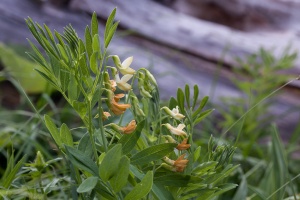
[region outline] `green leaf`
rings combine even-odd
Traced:
[[[111,28],[113,24],[114,19],[116,14],[116,8],[114,8],[112,12],[110,14],[107,20],[105,28],[104,39],[106,41],[109,31]]]
[[[206,171],[208,171],[215,168],[215,166],[219,163],[215,161],[212,161],[208,162],[202,163],[195,168],[193,170],[193,174],[198,174],[196,175],[200,176],[204,174],[208,172]]]
[[[100,180],[97,184],[94,191],[95,191],[100,195],[103,197],[104,197],[105,200],[116,200],[117,198],[116,196],[109,191],[107,186]],[[100,199],[102,199],[101,197]]]
[[[164,144],[159,144],[145,149],[132,156],[131,161],[132,164],[142,165],[162,158],[173,151],[177,144],[171,143],[166,143]]]
[[[47,85],[47,81],[46,81],[33,69],[37,68],[41,71],[47,71],[48,69],[43,57],[41,57],[35,53],[32,54],[28,53],[28,54],[35,62],[28,60],[23,57],[18,55],[14,49],[9,47],[10,46],[5,45],[0,42],[0,57],[1,63],[7,72],[16,79],[18,80],[26,92],[33,94],[34,93],[40,93],[46,90]],[[16,48],[20,48],[19,46]]]
[[[61,34],[56,31],[54,31],[54,33],[59,42],[59,45],[63,47],[64,48],[65,48],[65,44],[61,35]]]
[[[89,70],[88,68],[86,55],[85,53],[81,55],[79,61],[79,65],[80,75],[84,77],[89,77]],[[81,48],[82,46],[83,50],[84,51],[86,50],[83,48],[85,48],[82,40],[79,40],[79,44]]]
[[[62,147],[62,141],[60,137],[60,134],[58,129],[52,120],[48,115],[45,115],[44,118],[46,126],[49,131],[51,135],[58,147]]]
[[[136,128],[134,132],[130,134],[124,134],[120,139],[118,142],[118,143],[122,144],[122,151],[124,155],[128,154],[134,148],[137,143],[137,142],[140,137],[142,130],[143,129],[145,124],[145,120],[144,120],[139,123],[138,123]]]
[[[122,152],[122,146],[121,144],[117,144],[111,149],[107,152],[99,168],[99,172],[100,176],[103,181],[107,181],[117,172],[119,163],[121,158]]]
[[[57,54],[58,55],[59,55],[59,51],[57,47],[56,48],[56,43],[52,33],[48,26],[47,27],[45,23],[44,26],[44,28],[46,31],[48,37],[47,37],[49,42],[49,39],[51,43],[53,48]]]
[[[237,184],[227,183],[228,184],[224,184],[220,186],[219,186],[218,190],[219,188],[219,190],[208,197],[208,199],[211,199],[215,197],[219,196],[224,193],[237,187],[238,186]]]
[[[207,110],[201,113],[194,121],[194,123],[195,125],[202,121],[203,119],[207,117],[210,113],[214,111],[214,109],[211,109]]]
[[[53,74],[55,77],[59,77],[60,69],[63,68],[61,65],[60,61],[55,58],[57,57],[55,57],[51,54],[48,53],[47,55],[48,55],[50,63],[50,65],[52,69]]]
[[[181,88],[178,88],[177,93],[177,100],[179,108],[181,113],[184,113],[184,104],[185,100],[184,93]]]
[[[273,199],[283,199],[285,192],[285,187],[282,187],[287,181],[288,174],[287,159],[285,155],[285,149],[284,149],[275,125],[273,123],[272,140],[272,157],[273,169],[272,169],[274,180],[271,184],[275,185],[274,186],[274,191],[270,191],[273,193],[279,188],[282,188],[274,194],[272,198]]]
[[[89,27],[87,26],[85,30],[85,45],[88,57],[89,58],[90,58],[93,52],[92,45],[92,38]]]
[[[96,35],[94,35],[92,44],[93,52],[98,52],[100,58],[101,52],[101,46],[99,36],[97,33]]]
[[[171,193],[164,187],[155,183],[153,183],[152,190],[154,194],[157,198],[157,199],[164,200],[172,200],[174,199]],[[144,175],[140,172],[139,171],[135,166],[131,165],[130,166],[130,170],[134,175],[136,177],[141,181]]]
[[[73,164],[79,168],[90,173],[91,174],[98,177],[99,176],[98,169],[98,168],[94,161],[88,157],[81,151],[69,146],[65,146],[68,157]]]
[[[9,163],[11,163],[10,168],[6,168],[6,170],[1,179],[0,185],[4,188],[9,188],[16,177],[16,175],[19,171],[19,170],[22,166],[25,161],[26,157],[27,156],[23,156],[13,168],[13,164],[14,160],[13,154],[10,158]]]
[[[193,113],[192,117],[195,118],[202,110],[208,101],[209,97],[207,96],[205,96],[201,101],[199,106],[195,112]]]
[[[98,70],[98,52],[93,52],[92,56],[90,58],[90,68],[94,74],[97,74]]]
[[[196,150],[195,150],[193,154],[193,159],[195,163],[200,157],[201,151],[201,146],[198,146]]]
[[[198,85],[194,85],[194,88],[193,101],[192,109],[194,110],[195,107],[198,99],[199,91]]]
[[[97,16],[96,12],[93,12],[91,23],[91,29],[92,37],[94,37],[94,35],[98,34],[98,23]]]
[[[169,101],[169,106],[168,107],[172,110],[174,107],[175,109],[178,104],[177,100],[173,97],[171,97]]]
[[[87,112],[87,108],[85,103],[84,102],[74,101],[73,100],[72,105],[73,107],[81,117],[81,118],[85,118],[83,117],[85,116]]]
[[[152,187],[153,183],[153,173],[152,171],[148,171],[140,183],[137,184],[126,196],[124,200],[127,200],[140,199],[146,196],[150,191]]]
[[[99,178],[94,176],[90,177],[89,177],[81,183],[77,189],[78,194],[79,193],[83,193],[88,192],[94,189],[97,184]]]
[[[71,75],[73,76],[70,76],[70,81],[69,83],[67,93],[68,91],[68,98],[72,101],[77,100],[80,92],[78,88],[77,83],[75,76]]]
[[[190,182],[191,176],[187,175],[179,174],[171,174],[167,175],[161,176],[154,178],[154,183],[155,183],[159,185],[167,186],[182,187],[186,187],[189,182]]]
[[[120,22],[116,22],[110,29],[107,36],[105,40],[105,48],[107,48],[111,41],[116,30],[119,23]]]
[[[83,152],[86,156],[91,158],[93,154],[92,144],[91,143],[89,133],[85,133],[82,138],[81,138],[79,142],[78,147],[77,149]]]
[[[248,189],[247,184],[247,180],[245,175],[242,175],[242,179],[241,182],[238,187],[237,191],[236,191],[234,196],[232,200],[236,200],[247,199]]]
[[[71,133],[70,130],[67,125],[63,123],[60,129],[60,138],[63,144],[65,144],[69,146],[73,146],[73,138]]]
[[[185,87],[185,96],[188,108],[190,108],[190,90],[189,85],[186,84]]]
[[[59,76],[62,90],[63,92],[66,91],[69,85],[70,79],[70,75],[69,71],[62,69],[61,68]]]
[[[125,156],[122,156],[121,160],[120,160],[117,173],[110,179],[110,184],[116,193],[117,192],[121,191],[121,189],[127,184],[129,173],[130,160]]]
[[[68,56],[65,49],[64,48],[64,47],[59,44],[57,44],[57,46],[64,61],[67,63],[69,62]]]
[[[28,39],[27,39],[30,44],[30,45],[34,51],[34,52],[37,57],[38,58],[34,60],[36,61],[42,66],[46,69],[48,69],[47,64],[45,63],[47,63],[44,57],[35,45]]]
[[[34,70],[36,71],[46,80],[55,88],[58,89],[58,87],[54,81],[47,75],[43,72],[37,69]]]

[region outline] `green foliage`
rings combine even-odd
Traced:
[[[35,68],[42,71],[42,67],[41,67],[35,63],[17,54],[14,49],[8,46],[1,43],[0,44],[0,61],[3,65],[5,67],[5,71],[10,75],[17,79],[20,83],[26,92],[31,94],[40,93],[46,91],[47,86],[47,82],[34,71]],[[35,84],[38,82],[40,84]]]
[[[20,170],[25,158],[21,159],[14,167],[14,158],[10,160],[1,183],[3,188],[10,188],[8,192],[0,191],[1,195],[5,198],[72,199],[142,199],[213,199],[236,187],[236,184],[227,183],[227,179],[239,166],[230,164],[235,148],[226,143],[218,143],[215,139],[211,138],[209,146],[202,155],[201,148],[193,139],[196,125],[211,113],[213,109],[203,110],[208,101],[208,97],[199,100],[199,87],[195,85],[192,92],[187,84],[184,89],[178,89],[176,98],[170,98],[169,107],[162,107],[157,82],[151,73],[145,68],[134,70],[130,66],[134,58],[130,57],[121,62],[117,55],[108,55],[108,48],[119,24],[115,21],[116,9],[114,9],[107,20],[103,39],[98,34],[98,23],[96,13],[92,15],[91,25],[86,27],[84,38],[80,39],[70,24],[65,28],[63,33],[53,32],[45,25],[41,26],[30,18],[26,19],[27,26],[44,51],[43,53],[29,40],[33,52],[27,54],[41,67],[35,70],[61,94],[68,104],[68,108],[73,118],[79,119],[80,123],[72,123],[53,111],[49,112],[42,117],[39,114],[45,110],[38,111],[26,95],[28,102],[36,110],[36,114],[47,129],[43,134],[52,138],[51,147],[55,149],[55,155],[45,156],[38,150],[34,163],[28,163]],[[112,67],[106,63],[110,58],[116,66]],[[137,85],[138,96],[132,88]],[[33,189],[24,190],[23,186]],[[47,159],[53,156],[58,158],[52,159]],[[131,83],[127,83],[131,78]],[[17,190],[21,191],[18,195]]]
[[[241,167],[236,175],[233,179],[240,184],[235,193],[229,196],[238,199],[243,199],[247,198],[254,199],[284,199],[291,196],[296,197],[299,186],[299,181],[294,181],[300,172],[291,170],[294,166],[300,163],[291,157],[293,150],[288,154],[286,149],[291,149],[291,143],[284,146],[275,127],[269,126],[275,119],[270,110],[273,105],[273,98],[276,94],[276,92],[289,83],[285,84],[290,77],[279,72],[291,68],[296,57],[296,53],[291,54],[286,50],[282,57],[277,60],[271,53],[261,48],[259,52],[248,57],[247,61],[238,60],[240,66],[236,69],[236,75],[233,81],[238,88],[243,92],[245,96],[238,98],[230,98],[224,99],[225,109],[221,109],[221,113],[224,121],[217,125],[225,131],[223,136],[227,136],[231,140],[235,138],[234,142],[237,147],[237,151],[233,159],[233,163],[240,163]],[[266,142],[266,137],[271,139]]]

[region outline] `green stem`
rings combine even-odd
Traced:
[[[100,108],[101,102],[102,104],[101,100],[101,98],[98,103],[99,107],[99,114],[98,112],[99,118],[99,125],[101,133],[102,140],[105,151],[106,153],[108,149],[107,140],[105,135],[105,131],[102,120],[102,117],[103,111],[101,106]]]
[[[96,147],[94,137],[94,131],[92,121],[92,114],[91,101],[88,101],[88,119],[89,117],[88,130],[89,134],[91,143],[92,145],[93,152],[95,159],[96,161],[98,157],[98,156]]]

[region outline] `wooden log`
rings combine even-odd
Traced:
[[[158,81],[162,96],[165,99],[171,96],[174,96],[178,87],[184,87],[185,84],[197,84],[200,86],[201,96],[208,95],[212,97],[211,102],[220,104],[222,105],[221,97],[239,97],[242,95],[232,84],[227,78],[233,74],[224,69],[216,72],[217,68],[214,63],[195,55],[189,54],[186,50],[185,52],[156,43],[151,40],[145,40],[145,38],[136,36],[118,37],[113,40],[109,51],[114,54],[118,54],[122,59],[132,55],[134,56],[133,68],[142,67],[149,67],[150,71],[156,75]],[[90,16],[82,12],[74,12],[64,9],[60,9],[47,4],[42,4],[38,5],[29,0],[8,0],[4,3],[0,1],[0,28],[1,32],[0,37],[1,42],[17,43],[21,45],[28,45],[25,38],[27,37],[32,39],[31,34],[25,25],[24,18],[31,16],[33,20],[41,23],[45,23],[52,29],[56,28],[60,33],[64,26],[71,23],[81,37],[83,35],[85,26],[90,23]],[[299,98],[289,94],[284,96],[289,98],[282,100],[277,97],[274,107],[271,111],[273,115],[278,115],[297,104]],[[298,118],[299,113],[293,113],[287,117],[280,119],[280,124],[283,130],[287,132],[288,128],[294,127],[298,122]],[[104,24],[100,23],[99,27],[102,34],[104,29]],[[119,7],[118,14],[123,10]],[[212,83],[217,83],[213,87]],[[108,9],[107,13],[111,12]],[[215,82],[215,77],[218,77]]]
[[[300,39],[296,32],[292,31],[288,31],[251,33],[239,31],[220,25],[197,19],[177,12],[164,6],[151,1],[130,0],[124,1],[112,0],[108,1],[104,0],[71,0],[70,7],[75,10],[83,10],[91,13],[95,11],[103,18],[107,18],[110,12],[113,8],[118,7],[117,20],[121,20],[121,26],[134,31],[139,34],[148,39],[197,56],[210,61],[217,62],[221,59],[224,49],[228,50],[223,62],[229,66],[237,66],[236,57],[244,58],[251,54],[256,53],[262,47],[273,52],[278,57],[288,45],[292,45],[291,51],[297,51],[300,47]],[[295,66],[289,73],[295,75],[300,74],[300,58],[296,58]],[[292,84],[300,87],[299,83],[296,82]]]

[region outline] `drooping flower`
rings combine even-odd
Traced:
[[[185,126],[184,124],[179,124],[176,128],[171,125],[168,123],[166,124],[162,124],[165,125],[167,127],[172,134],[180,136],[187,136],[186,132],[185,132],[182,130],[186,127]]]
[[[180,120],[184,118],[185,116],[180,113],[179,112],[178,106],[177,105],[175,109],[174,107],[171,111],[168,107],[163,107],[162,109],[169,115],[175,119]]]
[[[174,166],[175,167],[177,172],[183,172],[186,167],[188,162],[190,161],[186,159],[184,159],[185,154],[181,155],[176,161],[175,159]]]
[[[176,160],[175,161],[167,157],[164,157],[163,160],[168,164],[163,163],[161,166],[169,170],[176,172],[183,172],[186,167],[188,162],[190,161],[186,159],[184,159],[185,154],[182,155]]]
[[[135,131],[137,124],[136,126],[136,121],[134,120],[132,120],[128,125],[124,127],[120,127],[120,131],[124,134],[130,134]]]
[[[131,105],[129,104],[119,104],[119,103],[114,100],[116,99],[112,99],[110,103],[110,109],[115,115],[119,115],[123,114],[126,110],[128,107],[129,109]]]
[[[189,144],[187,144],[187,142],[188,138],[186,138],[179,144],[177,144],[179,145],[175,148],[179,150],[184,150],[189,149],[191,145]]]
[[[110,87],[111,91],[115,92],[117,84],[115,80],[110,80],[111,88]]]
[[[121,64],[121,62],[118,56],[117,55],[113,55],[115,56],[112,56],[112,58],[115,64],[118,69],[123,75],[130,74],[131,74],[131,75],[135,73],[135,70],[131,68],[130,67],[131,64],[133,60],[133,57],[132,56],[127,58],[128,59],[125,59]]]
[[[122,94],[116,94],[114,95],[114,99],[116,102],[120,102],[118,101],[126,95],[124,94],[120,93]]]
[[[103,112],[102,115],[102,120],[107,120],[109,116],[110,118],[111,114],[108,112]],[[95,117],[95,118],[99,118],[99,114],[98,113]]]
[[[128,74],[124,75],[120,80],[119,74],[116,74],[115,79],[116,79],[116,83],[119,89],[124,90],[122,91],[127,91],[131,89],[131,85],[127,83],[132,77],[134,75]]]

